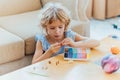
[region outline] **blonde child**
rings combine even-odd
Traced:
[[[81,47],[90,48],[95,47],[99,45],[99,41],[88,38],[80,35],[75,32],[73,32],[73,31],[69,29],[69,24],[71,20],[71,19],[68,12],[70,12],[67,9],[60,4],[58,3],[49,3],[45,5],[45,7],[41,10],[40,15],[41,13],[40,19],[41,17],[40,22],[40,27],[43,28],[43,29],[46,33],[45,34],[37,35],[36,40],[37,38],[36,48],[35,53],[33,57],[32,63],[35,63],[45,59],[49,58],[58,54],[60,54],[64,52],[64,47],[67,46],[74,47],[78,48],[76,47]]]

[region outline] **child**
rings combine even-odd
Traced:
[[[35,63],[40,61],[51,57],[52,56],[56,56],[54,55],[60,54],[64,52],[64,47],[67,46],[74,47],[78,48],[76,47],[81,47],[90,48],[95,47],[99,45],[99,42],[96,40],[90,39],[86,37],[84,37],[69,29],[68,29],[70,21],[71,21],[71,19],[68,13],[69,12],[66,8],[61,5],[57,3],[50,3],[46,5],[45,6],[42,11],[41,9],[40,24],[42,28],[43,28],[46,33],[47,34],[42,34],[37,36],[37,40],[35,53],[33,57],[32,63]]]

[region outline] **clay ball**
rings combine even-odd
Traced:
[[[115,55],[107,55],[104,57],[103,58],[101,61],[101,65],[103,70],[107,73],[112,73],[118,70],[120,66],[120,59]]]

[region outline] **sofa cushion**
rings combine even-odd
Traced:
[[[13,1],[9,0],[0,0],[0,16],[13,15],[14,14],[26,12],[36,10],[36,9],[40,9],[41,8],[40,1],[41,0],[11,0]]]
[[[12,16],[0,17],[0,26],[6,30],[20,37],[24,40],[25,40],[25,50],[26,54],[30,54],[34,52],[35,44],[34,38],[35,34],[40,33],[41,31],[38,25],[38,16],[39,10],[35,11],[34,11],[26,13],[16,15]]]
[[[11,33],[4,30],[5,29],[0,28],[0,64],[3,63],[8,62],[22,58],[24,55],[24,41],[22,39],[15,35]]]

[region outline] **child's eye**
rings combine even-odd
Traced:
[[[63,28],[61,25],[59,28]]]
[[[49,28],[52,29],[56,29],[54,28]]]

